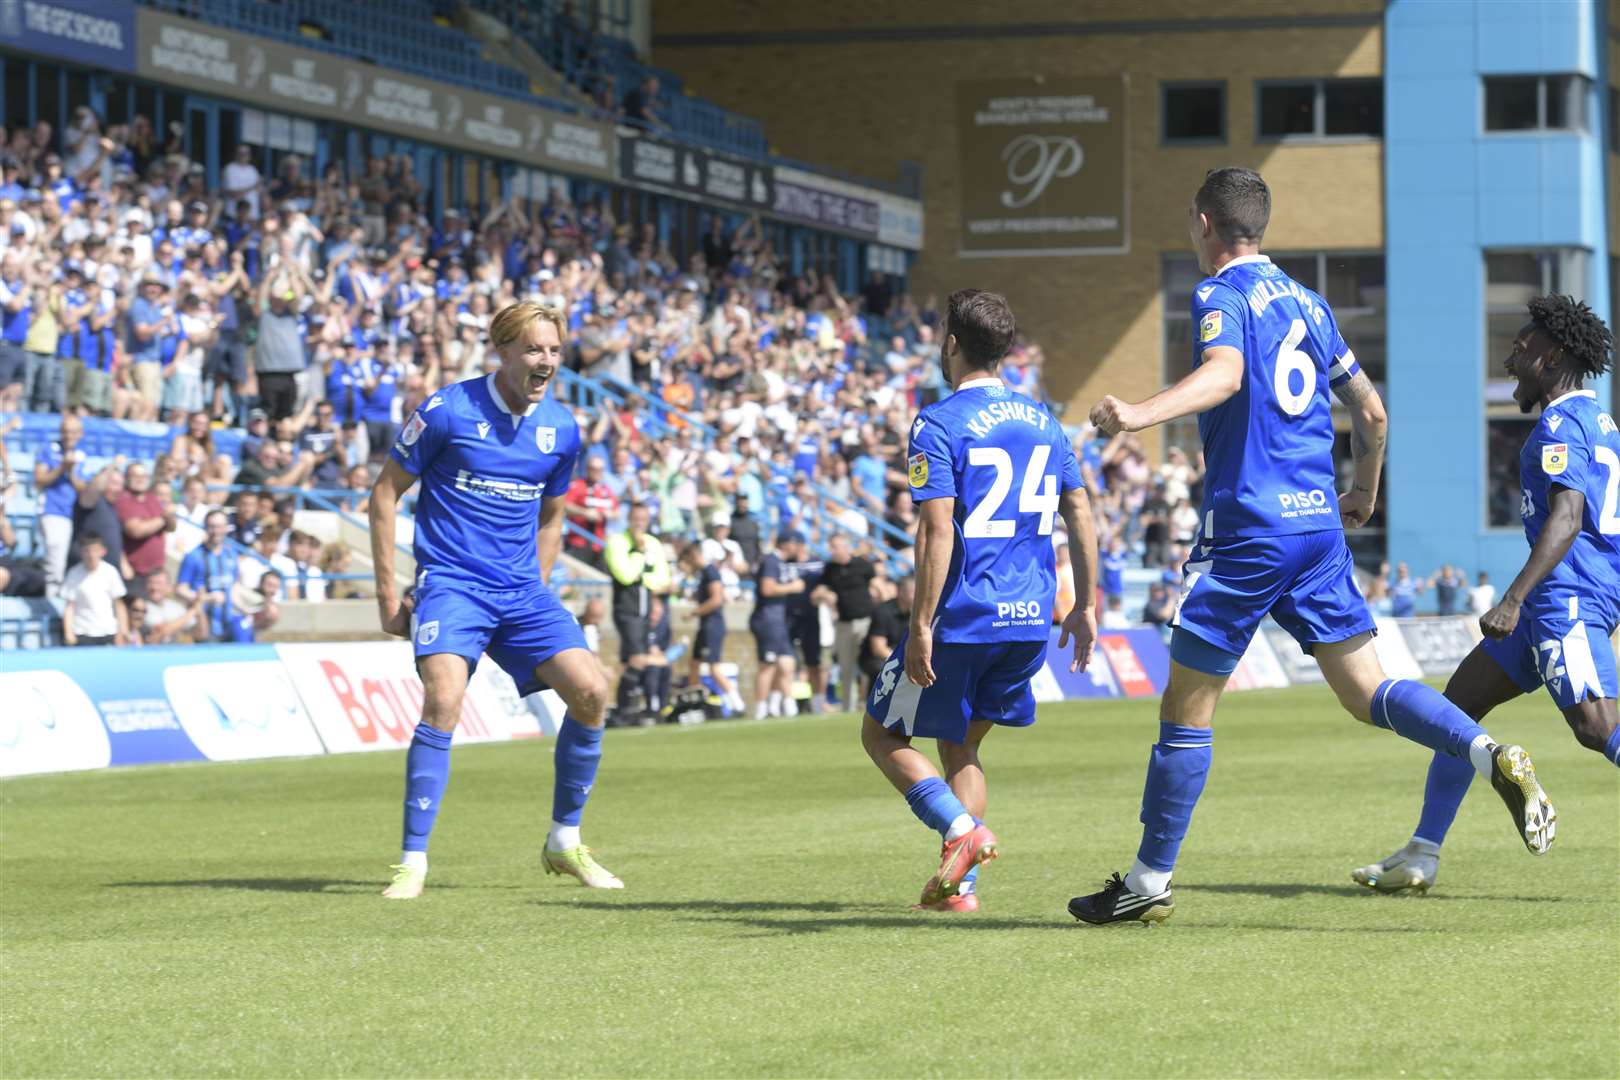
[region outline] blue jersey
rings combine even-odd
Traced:
[[[1201,363],[1204,350],[1221,345],[1237,349],[1244,357],[1243,387],[1231,398],[1197,417],[1207,465],[1202,515],[1202,539],[1282,535],[1340,528],[1332,453],[1334,437],[1329,390],[1351,379],[1360,369],[1340,334],[1330,308],[1321,297],[1290,279],[1263,254],[1232,259],[1219,273],[1202,281],[1193,292],[1194,368]]]
[[[786,625],[788,609],[792,596],[786,595],[766,596],[764,590],[758,587],[758,583],[768,580],[781,584],[787,584],[799,579],[796,564],[785,561],[773,551],[763,557],[756,576],[756,599],[751,619],[755,621],[769,621]]]
[[[1111,551],[1102,553],[1100,560],[1101,587],[1104,594],[1109,596],[1122,595],[1124,591],[1123,575],[1128,565],[1128,559],[1124,552],[1117,553]]]
[[[935,639],[943,643],[1046,641],[1057,587],[1051,535],[1062,492],[1082,487],[1079,467],[1062,427],[1046,407],[1010,390],[993,378],[965,381],[951,395],[921,411],[911,429],[907,459],[912,500],[954,498],[955,539],[951,565],[936,614]]]
[[[1566,556],[1539,585],[1535,593],[1579,598],[1579,616],[1612,632],[1620,615],[1620,434],[1612,417],[1601,409],[1592,390],[1579,390],[1556,399],[1544,411],[1520,455],[1522,493],[1521,513],[1528,542],[1534,546],[1548,518],[1550,488],[1560,486],[1581,492],[1586,500],[1581,529]]]
[[[565,494],[580,450],[580,433],[569,409],[549,395],[520,415],[512,413],[500,398],[491,375],[449,385],[420,406],[402,430],[390,454],[408,472],[422,480],[417,506],[414,552],[419,571],[494,590],[522,588],[540,582],[536,543],[541,499]]]

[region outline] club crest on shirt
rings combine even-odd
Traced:
[[[1542,448],[1541,462],[1544,473],[1549,476],[1555,476],[1563,474],[1566,470],[1568,463],[1568,444],[1549,444]]]
[[[402,431],[400,439],[403,446],[410,447],[416,443],[425,429],[426,423],[421,414],[417,413],[412,416]]]
[[[908,459],[910,485],[914,488],[921,488],[927,484],[929,475],[927,459],[925,454],[917,453]]]
[[[552,427],[538,427],[536,431],[537,446],[540,452],[548,454],[554,452],[556,445],[556,429]]]
[[[1222,333],[1222,312],[1217,310],[1206,313],[1203,317],[1200,324],[1200,342],[1208,342],[1217,338]]]

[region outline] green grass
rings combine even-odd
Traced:
[[[1161,929],[1077,926],[1064,902],[1129,864],[1155,703],[1045,706],[1034,730],[995,733],[986,745],[991,815],[1004,855],[984,872],[980,914],[960,917],[909,913],[938,846],[862,755],[850,717],[610,734],[586,830],[602,861],[629,882],[623,893],[592,893],[541,875],[536,856],[550,795],[549,743],[458,748],[427,894],[412,904],[377,897],[397,850],[400,754],[128,770],[8,781],[0,808],[0,1071],[7,1075],[138,1076],[254,1075],[1113,1076],[1331,1075],[1614,1076],[1619,1071],[1620,795],[1612,767],[1578,747],[1540,695],[1500,712],[1492,730],[1531,747],[1561,816],[1559,842],[1545,859],[1526,855],[1495,796],[1476,784],[1447,846],[1437,891],[1424,898],[1375,896],[1350,884],[1348,870],[1398,847],[1415,823],[1427,754],[1339,715],[1325,689],[1232,696],[1217,723],[1216,766],[1176,878],[1177,914]]]

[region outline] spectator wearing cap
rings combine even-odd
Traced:
[[[34,298],[33,269],[14,253],[8,251],[0,259],[0,411],[16,411],[26,377],[28,358],[24,348],[31,324]]]
[[[750,565],[740,545],[731,535],[733,520],[731,514],[722,509],[711,512],[709,519],[709,535],[700,540],[704,564],[712,566],[718,571],[728,599],[737,599],[741,594],[740,584],[742,576],[750,573]]]
[[[263,408],[253,407],[248,412],[245,428],[245,435],[242,441],[240,451],[240,460],[244,462],[257,458],[259,446],[270,438],[268,415]]]
[[[150,418],[155,418],[162,397],[164,339],[176,337],[179,331],[178,322],[166,305],[168,286],[164,277],[154,269],[149,269],[140,280],[138,293],[129,310],[129,331],[126,345],[136,390],[145,409],[150,410]]]
[[[255,368],[258,378],[261,403],[272,423],[295,415],[298,403],[298,375],[305,370],[307,361],[298,306],[307,293],[306,278],[292,267],[266,272],[257,295],[258,319],[258,338],[255,350]]]

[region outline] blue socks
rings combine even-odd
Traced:
[[[1620,767],[1620,727],[1610,734],[1606,742],[1603,753],[1607,760]]]
[[[1429,769],[1420,820],[1412,839],[1426,841],[1437,846],[1442,845],[1474,776],[1475,770],[1466,757],[1458,758],[1441,753],[1436,753]]]
[[[405,852],[426,852],[429,836],[433,828],[448,778],[452,733],[439,731],[422,722],[417,726],[406,757],[407,778],[402,847]]]
[[[1469,762],[1471,745],[1487,732],[1435,689],[1416,681],[1391,679],[1381,684],[1373,696],[1370,713],[1373,724],[1393,731],[1404,738],[1449,756]]]
[[[554,755],[554,793],[552,819],[557,825],[578,826],[600,762],[603,730],[578,723],[571,715],[565,715],[556,740]]]
[[[942,778],[933,777],[918,782],[905,793],[906,800],[913,813],[927,826],[945,837],[953,822],[967,811]]]
[[[1140,816],[1144,829],[1137,861],[1153,871],[1168,875],[1172,871],[1182,842],[1188,830],[1194,807],[1205,785],[1212,760],[1212,728],[1196,728],[1161,722],[1159,742],[1152,747]]]

